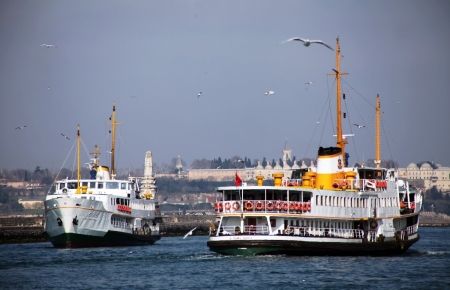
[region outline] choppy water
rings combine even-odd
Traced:
[[[254,257],[232,256],[224,256],[210,252],[206,245],[207,237],[190,237],[184,241],[181,237],[164,238],[152,246],[80,249],[55,249],[48,243],[0,245],[0,289],[178,289],[204,289],[208,288],[229,289],[334,289],[338,288],[345,289],[450,289],[450,228],[420,228],[421,240],[417,243],[404,255],[391,257],[336,257],[332,256],[318,257],[258,256]]]

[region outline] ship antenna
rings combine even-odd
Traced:
[[[78,123],[77,128],[77,186],[76,193],[79,194],[80,194],[80,181],[81,177],[80,162],[80,126]]]
[[[112,141],[111,150],[111,176],[114,180],[115,174],[116,176],[115,163],[115,144],[116,126],[117,122],[116,121],[116,112],[115,105],[113,105],[113,109],[112,114],[110,119],[111,121],[111,137]]]
[[[377,94],[376,101],[376,127],[375,138],[376,142],[375,147],[375,158],[374,162],[378,170],[381,166],[381,135],[380,128],[381,110],[380,99],[379,94]]]

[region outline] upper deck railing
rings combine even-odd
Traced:
[[[252,212],[256,212],[285,213],[305,213],[311,211],[311,202],[288,201],[270,200],[235,200],[233,201],[220,201],[215,203],[214,206],[215,211],[221,213],[231,213]]]

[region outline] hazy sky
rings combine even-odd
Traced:
[[[281,43],[294,36],[323,40],[334,47],[336,35],[340,37],[343,56],[342,68],[349,73],[342,84],[347,97],[343,107],[347,115],[344,132],[355,134],[348,147],[352,163],[374,157],[374,106],[376,93],[381,95],[383,115],[382,158],[398,160],[401,165],[428,159],[450,166],[450,1],[166,1],[14,1],[2,0],[0,4],[0,168],[32,168],[39,166],[53,169],[60,168],[73,145],[77,123],[81,125],[83,142],[89,151],[98,143],[107,162],[109,146],[108,120],[113,102],[118,106],[118,168],[138,168],[143,166],[145,151],[151,150],[157,163],[168,162],[179,153],[188,163],[197,158],[247,156],[253,159],[278,158],[286,142],[298,158],[315,157],[318,145],[333,146],[335,82],[328,74],[334,66],[335,54],[323,46],[304,47],[298,43]],[[69,157],[65,167],[72,167],[74,157]],[[52,48],[40,47],[43,43],[57,45]],[[83,162],[88,162],[87,152],[82,152]],[[274,95],[264,96],[266,90],[274,90]],[[59,133],[64,133],[72,138],[69,142]],[[359,129],[351,123],[367,125]],[[331,124],[329,98],[332,102]],[[22,131],[14,128],[26,124]]]

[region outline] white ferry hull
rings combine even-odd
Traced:
[[[109,246],[118,246],[139,245],[152,244],[160,239],[159,231],[153,231],[149,230],[145,232],[136,230],[128,227],[114,227],[111,223],[111,219],[114,213],[104,209],[102,202],[91,200],[71,198],[59,198],[45,201],[46,210],[45,225],[45,230],[49,240],[55,247],[62,248],[90,247]]]

